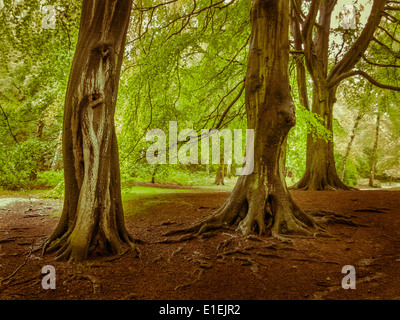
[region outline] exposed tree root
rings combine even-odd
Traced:
[[[326,191],[343,190],[358,190],[357,188],[351,187],[342,182],[338,176],[335,170],[330,171],[330,172],[323,175],[317,170],[313,171],[320,173],[313,175],[310,169],[307,169],[303,177],[296,183],[288,188],[290,190],[300,190],[309,191],[322,190]]]
[[[121,298],[120,300],[136,300],[137,298],[137,294],[135,293],[131,293]]]
[[[71,280],[88,280],[92,285],[93,289],[93,293],[96,294],[101,293],[101,282],[95,277],[91,275],[81,272],[71,275]]]
[[[116,260],[120,259],[126,254],[132,251],[134,251],[139,259],[141,259],[141,251],[139,247],[137,246],[136,245],[133,249],[129,248],[126,249],[122,252],[120,254],[105,258],[104,262],[112,262]]]
[[[152,264],[162,260],[162,258],[160,255],[156,257],[149,263]]]
[[[197,275],[196,278],[192,281],[179,285],[174,288],[175,291],[186,287],[191,285],[199,281],[205,270],[200,268],[196,269],[195,269],[193,273],[194,275],[197,271]]]
[[[184,235],[176,239],[167,239],[160,241],[155,242],[155,243],[164,244],[178,243],[186,241],[197,238],[196,235],[190,234],[186,234],[188,235]]]
[[[235,237],[230,234],[227,234],[231,237],[229,238],[224,240],[220,243],[218,244],[217,249],[218,250],[222,249],[220,248],[225,248],[231,243],[234,238]]]
[[[4,239],[0,240],[0,244],[5,243],[16,241],[16,239],[19,237],[11,237]]]
[[[167,260],[168,263],[170,263],[172,258],[178,253],[182,251],[184,249],[181,247],[180,246],[177,250],[173,251],[169,258]]]
[[[363,212],[380,213],[385,214],[388,212],[384,212],[391,209],[387,208],[385,208],[383,207],[384,208],[371,207],[371,206],[364,209],[357,209],[353,211],[356,212]]]
[[[307,262],[322,263],[331,264],[340,265],[340,263],[335,261],[320,260],[316,260],[308,258],[288,258],[291,260]]]
[[[9,285],[13,278],[24,265],[26,265],[27,261],[31,255],[34,246],[34,242],[33,241],[30,250],[27,254],[23,262],[8,276],[0,279],[0,287],[3,286],[3,282],[6,284],[4,285]]]
[[[355,216],[349,215],[340,214],[333,212],[321,210],[307,210],[308,213],[316,218],[318,222],[322,225],[331,224],[331,223],[342,224],[357,227],[368,227],[368,225],[366,225],[354,222],[352,218],[356,218]]]
[[[201,254],[197,251],[195,251],[191,258],[187,259],[193,261],[197,266],[194,270],[192,274],[195,275],[197,272],[197,276],[193,280],[183,284],[177,286],[173,289],[176,290],[181,289],[191,285],[199,281],[202,275],[204,274],[205,270],[212,268],[212,264],[210,258]],[[176,252],[181,252],[180,248],[178,248],[173,254]]]
[[[102,256],[106,251],[112,256],[108,259],[113,259],[114,256],[117,259],[129,251],[135,251],[140,259],[141,253],[137,245],[144,243],[141,240],[132,238],[126,231],[120,234],[110,232],[106,233],[98,232],[89,245],[85,243],[81,243],[80,239],[86,239],[85,237],[78,239],[79,237],[73,234],[73,229],[71,226],[66,232],[56,233],[49,237],[42,246],[42,256],[46,253],[51,253],[56,252],[55,261],[64,261],[79,262],[85,260],[89,255],[98,253]]]
[[[312,216],[298,208],[290,198],[283,199],[282,203],[273,200],[271,196],[267,197],[257,192],[251,196],[252,201],[248,201],[250,197],[240,195],[236,197],[232,195],[225,205],[209,216],[197,223],[187,228],[176,229],[165,233],[164,236],[184,235],[181,238],[164,241],[169,243],[185,241],[213,232],[221,230],[234,230],[246,236],[251,236],[254,241],[261,240],[254,235],[271,235],[284,241],[286,235],[297,235],[309,237],[313,237],[321,233],[326,233],[326,231]]]
[[[24,284],[23,288],[26,288],[34,285],[41,281],[40,278],[42,275],[41,271],[40,273],[39,271],[36,275],[29,278],[21,277],[23,278],[22,280],[18,282],[14,282],[8,285],[9,286],[16,286]],[[32,281],[35,280],[37,281],[35,281],[29,285],[25,285],[28,283]]]

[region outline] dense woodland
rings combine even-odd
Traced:
[[[168,121],[178,121],[178,128],[192,128],[199,133],[201,129],[246,128],[246,118],[243,86],[246,71],[250,30],[249,12],[251,3],[247,1],[222,1],[210,3],[206,1],[171,1],[164,3],[140,0],[133,5],[121,75],[115,121],[119,145],[122,182],[139,181],[171,182],[181,184],[210,184],[215,181],[218,165],[151,165],[147,163],[144,151],[151,144],[145,140],[146,131],[157,127],[168,133]],[[81,9],[80,1],[49,1],[55,8],[55,29],[43,29],[43,21],[46,13],[39,1],[5,1],[1,10],[1,72],[0,95],[1,117],[1,186],[6,189],[24,189],[46,187],[56,187],[55,195],[61,196],[63,188],[61,137],[63,110],[68,77],[77,41]],[[296,107],[297,121],[288,138],[287,156],[288,184],[294,184],[302,178],[306,168],[307,133],[312,133],[334,143],[334,156],[337,172],[347,186],[356,186],[369,178],[372,170],[376,180],[383,182],[395,181],[400,176],[399,149],[398,92],[377,87],[362,76],[356,75],[341,81],[337,88],[331,131],[318,124],[319,115],[309,111],[313,100],[313,81],[304,63],[304,56],[292,36],[289,68],[292,94]],[[396,37],[398,11],[394,8],[385,10],[371,42],[354,69],[364,72],[381,84],[396,86],[398,77],[398,41]],[[326,68],[330,69],[341,60],[362,32],[371,6],[369,1],[356,2],[357,28],[345,30],[341,25],[341,7],[338,3],[331,14]],[[292,10],[293,20],[303,19],[310,2],[300,1]],[[299,74],[304,73],[304,92],[299,93]],[[393,1],[387,8],[396,6]]]

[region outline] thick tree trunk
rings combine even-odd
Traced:
[[[347,190],[351,189],[341,181],[337,173],[334,156],[334,146],[333,141],[319,137],[309,132],[307,137],[306,168],[304,175],[291,189],[314,190],[334,190],[338,189]],[[312,112],[316,113],[324,122],[322,123],[329,132],[333,133],[333,107],[335,100],[336,88],[328,90],[321,85],[314,83],[313,95]]]
[[[306,17],[301,24],[293,18],[292,23],[297,27],[301,26],[301,31],[304,50],[305,63],[314,83],[313,100],[318,99],[312,103],[313,112],[317,107],[317,114],[323,117],[326,128],[332,132],[331,128],[333,118],[332,109],[335,99],[336,88],[342,80],[351,75],[351,71],[366,50],[381,19],[385,4],[387,0],[374,0],[368,20],[360,35],[340,61],[335,64],[328,72],[328,64],[330,60],[328,55],[329,49],[329,38],[331,30],[331,17],[338,0],[312,0]],[[300,181],[292,187],[307,190],[355,189],[347,186],[341,181],[336,172],[332,142],[326,142],[322,139],[314,139],[309,135],[308,140],[306,172]],[[318,25],[315,23],[318,18]],[[294,5],[299,2],[293,2]]]
[[[343,159],[341,169],[341,179],[344,180],[346,165],[347,159],[350,153],[353,142],[355,137],[356,131],[359,125],[359,123],[363,117],[363,113],[361,112],[359,112],[355,120],[354,125],[352,129],[352,133],[351,134],[350,139],[346,148],[345,154],[343,157]]]
[[[378,110],[376,122],[375,137],[374,144],[372,150],[370,164],[370,168],[369,185],[370,187],[374,187],[375,174],[376,160],[376,153],[378,146],[379,135],[380,125],[380,118],[381,116],[379,111]]]
[[[313,79],[313,91],[312,112],[316,114],[323,120],[323,124],[328,131],[333,134],[333,107],[336,100],[336,96],[337,85],[329,88],[327,80],[328,68],[329,37],[330,33],[331,17],[334,8],[338,0],[327,0],[325,1],[314,1],[310,10],[313,16],[311,20],[315,20],[319,11],[318,27],[314,38],[310,36],[313,32],[312,28],[305,28],[303,38],[305,37],[305,59],[307,67]],[[291,189],[314,190],[331,190],[340,189],[347,190],[352,188],[345,185],[340,179],[337,173],[334,156],[334,147],[333,142],[326,139],[317,137],[311,133],[307,136],[306,168],[305,173],[298,183],[291,187]]]
[[[252,174],[244,176],[240,176],[228,200],[221,208],[199,223],[183,231],[188,232],[200,233],[213,229],[234,226],[244,234],[254,233],[263,234],[271,233],[275,235],[284,233],[303,234],[309,234],[316,226],[313,219],[298,208],[287,189],[284,175],[285,143],[288,132],[295,123],[295,110],[290,92],[288,70],[289,43],[288,39],[289,17],[289,0],[254,0],[251,12],[251,24],[252,28],[246,80],[245,96],[248,125],[248,129],[254,129],[254,170]]]
[[[133,247],[133,240],[125,228],[121,196],[118,149],[114,123],[114,118],[119,78],[131,8],[131,1],[121,0],[103,1],[83,0],[81,22],[77,46],[70,75],[65,104],[63,134],[63,151],[65,186],[65,195],[63,212],[58,225],[48,240],[46,247],[50,251],[57,250],[57,259],[79,261],[87,259],[89,255],[95,252],[101,255],[116,254],[120,253],[127,247]]]

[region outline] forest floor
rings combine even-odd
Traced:
[[[176,239],[163,236],[165,232],[190,225],[208,215],[224,203],[230,191],[216,191],[191,188],[184,190],[167,189],[163,192],[125,199],[126,226],[129,232],[144,243],[139,245],[140,257],[131,251],[115,259],[97,257],[81,264],[54,261],[52,254],[41,257],[41,252],[34,250],[54,229],[59,219],[62,201],[42,198],[38,195],[22,196],[18,193],[3,195],[0,199],[0,300],[113,300],[126,299],[149,300],[310,300],[332,299],[330,300],[400,299],[400,191],[386,190],[330,191],[317,192],[293,191],[292,195],[301,208],[308,210],[329,211],[349,216],[356,225],[333,223],[326,226],[332,237],[292,238],[280,240],[270,237],[243,237],[232,231],[221,231],[210,237],[201,237],[182,242],[164,241]],[[45,265],[53,265],[56,271],[56,290],[44,290],[40,284],[44,275],[40,272]],[[343,290],[341,283],[344,276],[341,272],[344,265],[353,265],[356,271],[356,289]]]

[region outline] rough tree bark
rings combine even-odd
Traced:
[[[344,56],[328,72],[329,52],[329,40],[332,12],[338,0],[312,0],[308,14],[301,24],[301,29],[306,67],[313,80],[313,91],[312,112],[316,113],[323,120],[322,124],[332,133],[333,125],[333,107],[336,100],[336,94],[337,88],[341,81],[353,74],[352,69],[361,58],[367,48],[380,21],[386,0],[374,0],[369,18],[359,37]],[[290,189],[317,190],[330,190],[341,189],[345,190],[354,189],[345,185],[338,176],[335,164],[333,142],[314,136],[310,133],[307,138],[306,169],[302,178]],[[292,19],[292,28],[299,27],[299,22]]]
[[[295,110],[290,91],[288,72],[289,46],[288,32],[289,28],[289,0],[253,0],[251,12],[251,36],[246,78],[245,97],[248,126],[249,129],[254,129],[254,170],[252,174],[240,176],[227,202],[218,210],[198,223],[187,229],[171,231],[169,235],[184,232],[200,234],[209,230],[231,226],[235,227],[244,234],[256,233],[277,235],[282,234],[300,234],[309,235],[318,228],[313,218],[304,212],[296,205],[287,189],[284,178],[284,168],[285,150],[281,147],[285,145],[288,132],[295,124]]]
[[[114,123],[114,117],[119,79],[131,9],[131,1],[125,0],[84,0],[82,4],[82,14],[78,42],[70,74],[65,103],[63,130],[63,151],[65,186],[65,196],[62,216],[56,228],[49,238],[44,248],[49,252],[56,250],[56,259],[63,260],[81,261],[86,259],[92,254],[97,253],[101,255],[118,254],[129,248],[134,246],[134,241],[125,228],[121,196],[118,149]]]

